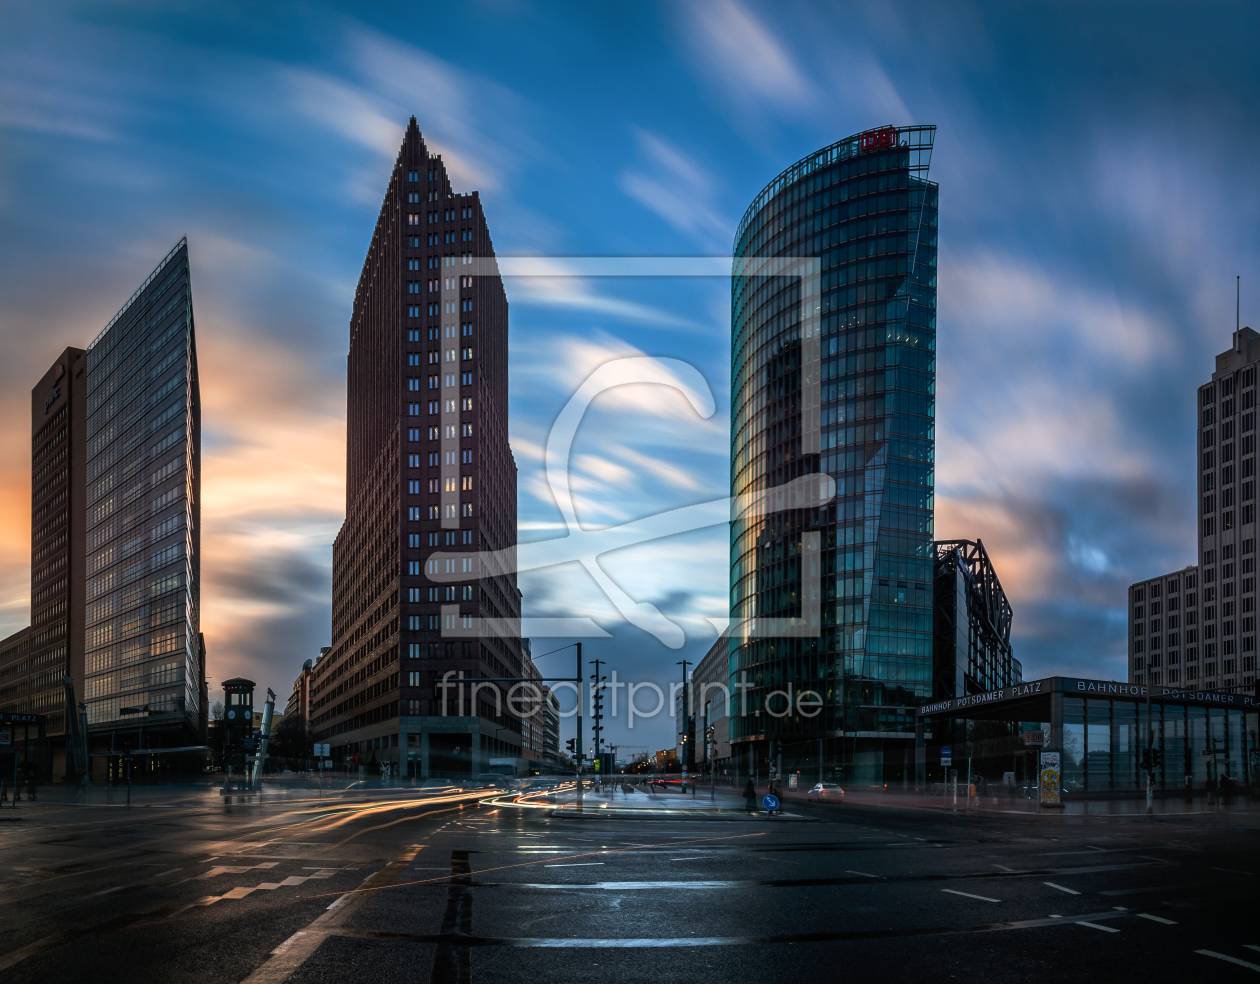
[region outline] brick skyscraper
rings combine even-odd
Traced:
[[[516,534],[516,472],[507,437],[508,309],[479,195],[454,193],[441,158],[429,154],[413,116],[407,128],[361,274],[351,319],[348,370],[346,519],[333,548],[332,651],[315,665],[311,694],[311,728],[317,740],[330,742],[339,762],[355,756],[361,764],[396,763],[399,771],[410,775],[477,774],[494,758],[520,758],[520,720],[498,708],[488,689],[473,698],[470,687],[449,689],[444,707],[434,688],[447,673],[467,680],[521,676],[520,598],[514,574],[481,569],[478,552],[513,550]]]

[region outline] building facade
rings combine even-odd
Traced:
[[[1201,643],[1199,567],[1188,566],[1182,570],[1132,584],[1129,589],[1129,683],[1197,688],[1205,685],[1200,673],[1205,663],[1200,658]]]
[[[200,630],[200,398],[187,241],[180,240],[86,350],[86,390],[84,690],[89,732],[97,751],[120,751],[124,742],[131,750],[198,745],[205,739],[205,645]],[[135,761],[139,775],[168,771],[176,766],[172,756],[144,756]]]
[[[351,321],[348,369],[346,520],[334,544],[332,651],[316,664],[311,693],[312,737],[332,744],[335,760],[372,750],[410,775],[467,775],[486,770],[491,758],[520,757],[521,724],[491,688],[477,688],[476,679],[519,677],[522,671],[519,631],[520,596],[515,581],[516,472],[507,438],[507,302],[478,193],[455,194],[440,156],[430,155],[413,117],[405,133],[358,284]],[[501,565],[481,561],[487,553],[502,559]]]
[[[310,731],[310,691],[316,661],[306,660],[301,671],[295,680],[284,710],[286,720],[295,721],[304,733]],[[330,651],[330,647],[321,647],[319,659]]]
[[[68,675],[74,682],[75,701],[82,699],[84,671],[84,476],[86,409],[85,350],[67,347],[32,390],[32,503],[31,628],[29,662],[29,688],[24,711],[46,715],[53,777],[60,778],[66,773],[67,713],[77,713],[74,707],[68,709],[64,679]]]
[[[934,699],[957,697],[994,690],[1022,682],[1022,666],[1013,656],[1010,638],[1014,613],[981,541],[935,541],[934,606]]]
[[[740,771],[764,771],[772,741],[786,768],[817,751],[855,776],[895,780],[912,770],[915,707],[932,689],[933,519],[937,185],[928,179],[934,126],[886,127],[851,136],[804,158],[773,180],[751,204],[737,230],[732,285],[732,493],[743,509],[731,526],[731,740]],[[796,704],[803,690],[820,696],[820,707]]]
[[[688,688],[691,706],[687,712],[690,722],[687,727],[696,740],[695,757],[697,770],[705,774],[715,771],[721,775],[733,768],[731,756],[729,706],[730,702],[729,682],[730,676],[729,632],[724,630],[697,665],[691,675]]]
[[[1217,355],[1211,379],[1198,387],[1194,406],[1197,442],[1195,463],[1198,563],[1173,573],[1134,583],[1129,590],[1128,674],[1130,682],[1184,686],[1195,689],[1251,693],[1256,683],[1256,387],[1260,350],[1260,335],[1248,326],[1234,332],[1232,348]]]

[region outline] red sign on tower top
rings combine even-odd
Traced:
[[[897,143],[897,132],[895,127],[890,126],[866,131],[860,135],[860,149],[864,152],[882,148],[895,147]]]

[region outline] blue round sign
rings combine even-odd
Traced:
[[[767,794],[763,799],[763,806],[768,811],[774,811],[778,810],[780,806],[780,802],[778,798],[772,794]]]
[[[942,757],[951,757],[952,751],[950,746],[942,746],[941,751]]]

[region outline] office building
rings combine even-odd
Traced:
[[[29,750],[37,774],[44,780],[64,777],[73,764],[66,761],[68,713],[78,713],[74,707],[67,708],[65,676],[74,682],[75,702],[83,696],[84,543],[85,351],[67,347],[31,390],[31,625],[0,643],[0,711],[42,715],[45,719],[45,739]]]
[[[941,699],[987,692],[1022,682],[1022,666],[1013,656],[1010,638],[1013,612],[982,541],[957,540],[935,542],[934,598],[933,699]]]
[[[319,657],[315,660],[306,660],[300,673],[295,679],[290,695],[286,703],[284,714],[285,719],[296,723],[304,733],[310,730],[310,693],[315,663],[331,651],[330,647],[321,647]]]
[[[334,759],[377,757],[412,775],[466,775],[484,771],[491,759],[520,758],[521,726],[493,690],[458,681],[521,676],[520,599],[515,580],[516,472],[507,438],[507,302],[478,193],[456,194],[441,157],[429,153],[413,117],[406,130],[356,290],[351,323],[348,368],[346,519],[333,547],[332,651],[315,665],[311,697],[312,737],[333,746]],[[485,565],[479,557],[491,550],[505,562]]]
[[[1205,684],[1200,675],[1205,663],[1200,658],[1200,611],[1199,568],[1192,565],[1181,570],[1133,584],[1129,589],[1129,647],[1131,655],[1128,681],[1132,683],[1197,689]]]
[[[83,696],[93,750],[120,753],[123,748],[160,750],[135,758],[135,779],[167,775],[182,768],[179,754],[160,754],[161,749],[202,745],[206,726],[205,643],[200,631],[200,398],[187,242],[181,239],[93,341],[86,351],[86,534]],[[117,757],[94,759],[98,779],[120,765]]]
[[[1256,684],[1256,385],[1260,348],[1260,335],[1248,326],[1234,332],[1232,348],[1217,355],[1210,380],[1198,386],[1194,408],[1197,443],[1195,457],[1198,563],[1173,573],[1134,583],[1129,590],[1128,674],[1130,682],[1249,694]]]
[[[937,223],[937,185],[928,179],[934,126],[888,127],[849,136],[799,161],[768,184],[751,204],[737,229],[732,287],[732,494],[748,505],[731,526],[731,739],[738,770],[764,772],[773,741],[786,769],[823,742],[823,756],[853,778],[901,780],[912,772],[915,707],[932,694],[934,404]],[[819,706],[796,703],[804,690],[818,695]]]

